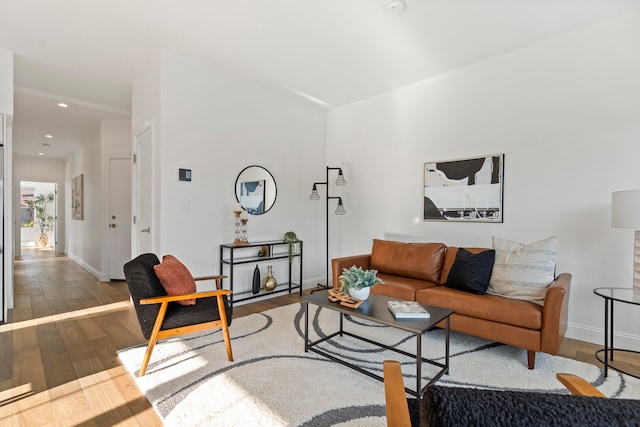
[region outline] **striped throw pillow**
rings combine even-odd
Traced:
[[[515,242],[494,237],[492,247],[496,251],[495,260],[487,293],[517,299],[530,301],[543,306],[547,288],[554,279],[558,242],[556,235],[549,238],[525,245]]]

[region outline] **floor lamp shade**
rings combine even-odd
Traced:
[[[635,229],[634,240],[633,286],[634,293],[640,294],[640,190],[629,190],[625,191],[612,192],[612,227],[617,228],[626,228]]]

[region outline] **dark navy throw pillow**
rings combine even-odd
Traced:
[[[489,283],[495,259],[495,251],[493,249],[474,254],[463,248],[459,248],[447,279],[446,286],[452,288],[481,295],[486,293]]]

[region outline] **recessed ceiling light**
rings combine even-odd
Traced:
[[[39,156],[43,156],[46,155],[42,152],[39,152],[38,154]]]
[[[49,134],[45,135],[46,138],[53,138],[53,136]]]
[[[62,108],[66,108],[69,106],[65,103],[58,103],[57,105]]]

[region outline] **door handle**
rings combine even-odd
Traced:
[[[150,232],[150,227],[148,227],[146,228],[141,230],[141,232],[151,233]]]

